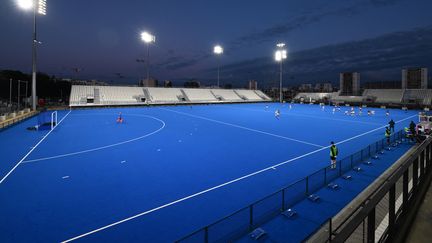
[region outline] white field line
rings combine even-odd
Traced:
[[[42,142],[46,139],[57,126],[61,124],[64,119],[72,112],[70,110],[60,121],[56,126],[52,129],[34,146],[33,147],[16,165],[0,180],[0,184],[4,182],[7,177],[25,160]]]
[[[54,159],[59,158],[76,155],[105,149],[113,147],[132,142],[145,138],[159,132],[163,129],[164,129],[166,125],[165,122],[155,117],[143,115],[144,117],[148,117],[156,120],[162,123],[162,126],[156,130],[152,132],[136,138],[130,139],[125,141],[112,144],[95,148],[69,153],[58,155],[47,157],[23,161],[22,163],[31,163],[41,161]]]
[[[73,241],[87,236],[104,230],[109,228],[126,222],[159,210],[184,201],[198,196],[217,189],[234,183],[256,175],[264,172],[270,170],[274,170],[275,168],[291,162],[305,157],[316,153],[328,148],[331,146],[327,146],[302,155],[288,160],[268,167],[260,170],[238,178],[224,183],[207,189],[188,196],[182,198],[168,203],[155,208],[151,209],[116,222],[110,224],[77,236],[64,241],[62,242],[64,243]],[[349,141],[384,128],[386,125],[369,131],[358,135],[351,138],[346,139],[335,144],[341,144]],[[403,119],[396,122],[397,123],[410,119],[418,115],[414,115]]]
[[[160,109],[188,116],[217,123],[242,129],[250,131],[267,135],[279,138],[296,142],[320,148],[323,148],[324,146],[295,139],[275,134],[259,130],[246,127],[234,124],[221,121],[196,115],[194,115],[178,111],[176,111],[164,108],[158,108]]]

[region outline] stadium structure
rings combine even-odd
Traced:
[[[204,88],[167,88],[89,85],[72,85],[68,109],[24,110],[3,115],[0,135],[6,160],[1,169],[0,193],[5,200],[0,223],[3,232],[0,237],[2,242],[49,241],[68,242],[82,240],[95,241],[206,242],[348,242],[369,241],[392,242],[405,233],[430,183],[432,152],[430,133],[432,118],[427,112],[432,102],[432,91],[428,89],[366,89],[356,96],[340,92],[324,93],[298,93],[292,101],[276,102],[260,90]],[[329,142],[334,140],[340,152],[334,169],[328,158]],[[388,136],[383,135],[390,119],[395,121],[395,130]],[[25,137],[10,147],[6,141],[15,137]],[[29,228],[29,234],[17,234],[15,228]],[[414,135],[409,128],[411,120],[416,124]],[[32,224],[27,217],[47,223]]]
[[[32,68],[32,81],[9,80],[9,101],[0,100],[0,242],[249,242],[403,242],[416,219],[416,212],[429,203],[424,199],[432,179],[432,90],[428,88],[427,68],[403,68],[400,89],[361,89],[360,72],[340,72],[339,91],[322,93],[297,93],[292,100],[283,100],[283,62],[289,56],[284,43],[278,43],[275,57],[279,70],[279,84],[276,97],[257,89],[257,81],[249,82],[250,89],[220,89],[220,66],[218,61],[216,88],[171,88],[97,85],[71,85],[68,104],[51,104],[37,94],[36,49],[41,42],[36,38],[36,15],[46,15],[46,0],[30,1],[16,1],[21,8],[33,11]],[[135,60],[146,63],[146,79],[143,85],[152,86],[157,82],[150,79],[149,50],[157,38],[149,32],[141,32],[141,39],[147,46],[147,61]],[[18,83],[17,102],[12,102],[12,81]],[[215,45],[214,55],[223,55],[222,45]],[[20,89],[24,83],[26,88],[24,99]],[[30,83],[31,97],[27,92]]]

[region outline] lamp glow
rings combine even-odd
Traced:
[[[26,10],[29,10],[33,8],[33,0],[17,0],[16,2],[19,8]]]
[[[275,60],[278,62],[282,61],[282,60],[287,58],[287,51],[285,50],[277,50],[275,53]]]
[[[222,46],[218,45],[217,44],[214,48],[214,53],[220,55],[218,54],[223,54],[223,50]]]
[[[142,42],[143,41],[146,43],[155,43],[155,36],[147,32],[142,32],[141,35]]]
[[[39,0],[38,3],[38,13],[42,15],[46,15],[46,0]]]

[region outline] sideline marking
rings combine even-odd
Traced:
[[[75,155],[80,154],[96,151],[116,146],[132,142],[138,140],[139,140],[152,135],[162,130],[166,126],[165,122],[155,117],[144,115],[141,116],[144,117],[148,117],[156,120],[162,123],[162,126],[158,129],[152,132],[139,137],[128,140],[121,142],[115,143],[110,145],[106,145],[104,146],[91,149],[84,150],[76,152],[69,153],[58,155],[47,157],[29,160],[24,161],[22,162],[23,164],[27,163],[31,163],[45,160],[49,160],[59,158]]]
[[[124,219],[102,227],[96,229],[88,232],[69,239],[61,242],[65,243],[73,241],[98,232],[106,229],[120,224],[156,211],[192,198],[206,193],[228,185],[236,182],[272,169],[302,158],[321,151],[330,147],[331,146],[326,146],[328,147],[321,148],[302,155],[277,164],[249,174],[230,181],[224,183],[202,191],[196,193],[182,198],[160,206],[146,211]],[[388,125],[385,125],[355,136],[344,140],[335,144],[341,144],[365,135],[376,131],[382,129]],[[410,119],[419,115],[414,115],[403,119],[396,122],[397,123]]]
[[[324,148],[324,146],[303,141],[283,136],[254,129],[234,124],[208,118],[196,115],[194,115],[178,111],[176,111],[164,108],[158,108],[160,109],[172,112],[177,113],[188,116],[213,122],[238,128],[255,132],[267,135],[292,141],[317,147],[322,148]]]
[[[12,168],[0,181],[0,184],[3,183],[6,178],[28,157],[42,142],[43,141],[47,138],[56,127],[61,124],[64,119],[71,113],[71,109],[58,123],[55,127],[48,132],[26,155]]]

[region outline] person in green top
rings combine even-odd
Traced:
[[[390,143],[390,141],[391,131],[389,127],[386,127],[385,134],[385,135],[387,142],[388,146]]]
[[[393,119],[391,119],[388,124],[389,124],[389,127],[392,132],[394,132],[395,121],[394,123]]]
[[[336,161],[338,154],[338,149],[332,140],[331,144],[330,149],[331,168],[332,169],[336,169]]]

